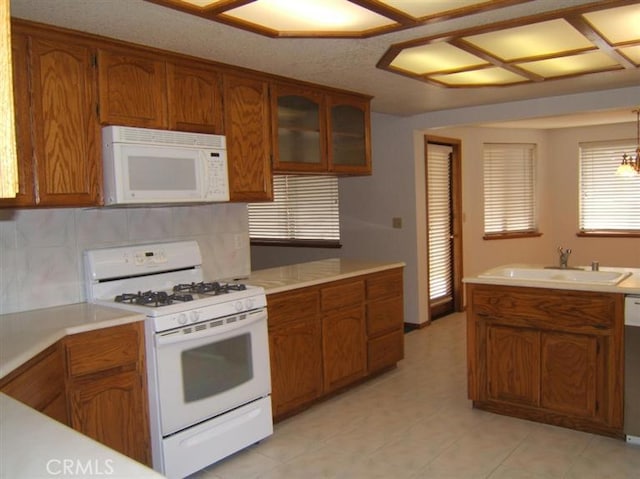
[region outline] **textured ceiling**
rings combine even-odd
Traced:
[[[544,12],[561,8],[599,2],[574,0],[538,0],[366,39],[329,39],[269,38],[140,0],[11,0],[11,16],[97,34],[288,77],[372,95],[372,111],[403,116],[448,109],[635,86],[640,84],[640,69],[600,73],[576,78],[505,87],[449,89],[427,84],[376,68],[376,64],[391,45],[413,39]],[[633,121],[630,112],[636,99],[631,100],[627,121]]]

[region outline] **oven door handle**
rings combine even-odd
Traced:
[[[266,309],[258,309],[260,310],[251,311],[242,315],[232,316],[237,319],[231,323],[230,318],[226,318],[225,322],[221,324],[219,320],[213,320],[188,326],[161,333],[155,335],[155,342],[157,347],[183,342],[196,340],[214,336],[221,336],[227,333],[239,330],[253,323],[263,320],[266,322],[267,317],[267,313]],[[240,319],[243,315],[245,319]]]

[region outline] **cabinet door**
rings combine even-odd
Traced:
[[[230,196],[231,201],[243,202],[272,200],[271,153],[268,82],[244,76],[225,74],[223,79],[224,119],[228,161]]]
[[[594,418],[597,414],[598,394],[603,388],[603,383],[598,384],[598,337],[585,335],[551,332],[543,332],[542,337],[542,358],[541,405],[554,411],[566,413],[575,416]]]
[[[93,61],[94,55],[90,47],[67,41],[32,38],[30,63],[31,77],[31,99],[34,154],[36,169],[36,202],[42,206],[72,206],[95,205],[101,201],[101,183],[102,175],[99,142],[99,126],[95,112],[96,100]]]
[[[272,89],[272,100],[271,109],[272,115],[274,160],[273,164],[274,172],[297,173],[327,171],[326,136],[326,125],[324,97],[321,93],[287,85],[273,84]]]
[[[64,424],[68,424],[65,395],[64,369],[63,357],[57,342],[0,381],[0,390],[4,393]]]
[[[488,399],[531,405],[539,405],[540,377],[540,332],[522,328],[488,325],[487,330],[487,347],[486,354],[488,390]]]
[[[149,437],[146,400],[138,371],[134,370],[75,380],[69,385],[69,396],[71,424],[74,429],[144,464],[150,465],[148,437]]]
[[[272,387],[272,400],[274,416],[279,417],[300,408],[318,398],[322,393],[322,350],[321,323],[319,317],[315,316],[310,318],[289,322],[282,326],[270,328],[269,333]]]
[[[325,392],[329,392],[354,381],[364,376],[366,371],[366,359],[364,321],[364,312],[361,305],[347,309],[338,309],[324,315],[322,323],[323,331],[324,375],[324,386]]]
[[[165,62],[157,59],[105,50],[101,49],[98,54],[98,75],[100,106],[100,122],[104,124],[110,124],[152,128],[168,128],[166,69]]]
[[[183,131],[218,134],[223,133],[222,122],[222,107],[220,75],[217,71],[184,64],[167,64],[169,85],[168,84],[169,93],[168,102],[169,108],[170,128]]]
[[[331,95],[329,99],[329,170],[337,173],[354,174],[371,174],[370,129],[370,108],[368,100],[336,95]]]
[[[19,185],[18,192],[15,198],[5,199],[0,199],[0,206],[7,206],[11,207],[31,205],[35,204],[34,187],[34,179],[30,124],[29,84],[28,75],[28,39],[26,35],[18,34],[13,32],[12,39],[13,87],[14,99],[17,155],[18,161],[18,177]]]

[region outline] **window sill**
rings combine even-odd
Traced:
[[[291,247],[302,247],[325,248],[332,248],[336,249],[342,247],[339,241],[319,240],[295,240],[273,239],[250,239],[250,245],[255,246],[268,246]]]
[[[575,236],[582,237],[597,237],[604,238],[602,237],[623,238],[640,238],[640,231],[579,231]]]
[[[509,233],[487,234],[483,235],[483,240],[492,240],[511,239],[522,238],[539,237],[544,234],[540,232],[512,232],[514,233]]]

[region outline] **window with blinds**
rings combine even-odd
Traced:
[[[617,176],[615,172],[621,161],[623,153],[633,152],[636,148],[632,140],[581,143],[579,147],[580,169],[580,199],[579,230],[584,233],[640,233],[640,177],[627,177]]]
[[[340,235],[338,182],[337,177],[323,176],[274,175],[273,181],[274,201],[269,203],[252,203],[248,205],[249,215],[249,231],[252,244],[264,243],[321,244],[325,246],[339,246]]]
[[[429,271],[429,297],[432,301],[444,298],[450,298],[452,294],[452,228],[451,181],[451,146],[429,143],[427,147],[428,157],[427,165],[428,211]]]
[[[536,144],[484,144],[483,152],[484,186],[484,231],[486,239],[514,236],[524,236],[538,233],[536,199]]]

